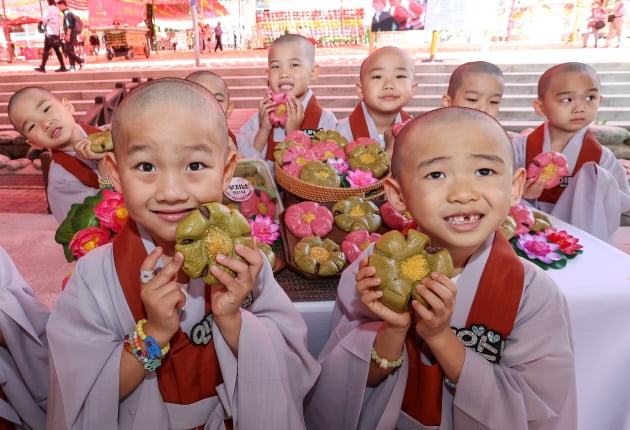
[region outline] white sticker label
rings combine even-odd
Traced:
[[[254,192],[254,189],[252,185],[247,179],[240,177],[233,177],[228,188],[225,192],[226,197],[231,200],[237,202],[241,202],[249,199]]]

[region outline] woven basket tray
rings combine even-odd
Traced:
[[[289,174],[276,164],[275,167],[275,174],[277,183],[286,191],[299,197],[308,200],[320,203],[336,202],[350,196],[358,196],[363,197],[369,200],[377,198],[383,194],[383,179],[369,186],[357,188],[327,187],[318,186],[301,180]],[[373,193],[366,197],[367,193]]]

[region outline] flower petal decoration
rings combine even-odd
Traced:
[[[527,233],[533,228],[535,224],[535,220],[533,211],[529,208],[523,204],[517,204],[517,205],[510,207],[508,216],[513,218],[516,224],[516,228],[513,234],[516,236]]]
[[[300,238],[311,236],[317,236],[322,237],[331,232],[333,224],[333,216],[331,212],[327,207],[311,201],[304,201],[292,205],[287,208],[284,215],[284,222],[288,229],[296,236]]]
[[[358,145],[347,154],[347,158],[351,170],[360,169],[364,171],[371,171],[374,178],[380,178],[389,172],[390,161],[389,157],[383,148],[378,143],[371,143],[366,146]]]
[[[345,159],[339,158],[330,158],[325,161],[325,162],[332,166],[334,168],[338,175],[342,175],[347,172],[349,167],[347,162]]]
[[[185,259],[181,269],[192,278],[202,278],[208,284],[216,284],[220,283],[209,270],[214,264],[234,278],[235,273],[226,267],[217,263],[216,258],[217,254],[222,254],[239,260],[244,261],[234,250],[235,246],[239,244],[253,248],[255,243],[250,235],[251,228],[247,220],[241,213],[217,202],[203,204],[180,221],[176,229],[176,241],[175,250],[182,253]],[[274,257],[270,247],[259,242],[259,247],[269,260]]]
[[[356,196],[350,196],[334,204],[332,208],[332,213],[334,217],[335,223],[341,230],[348,232],[358,230],[366,230],[370,232],[375,232],[380,228],[382,221],[378,206],[372,202],[363,198]]]
[[[312,146],[311,139],[308,135],[303,132],[298,130],[294,130],[288,134],[282,142],[276,144],[274,151],[274,158],[276,162],[280,165],[282,165],[282,155],[284,151],[288,148],[292,146],[301,146],[307,149]]]
[[[555,261],[563,260],[562,256],[559,252],[560,245],[548,241],[546,235],[532,234],[527,233],[519,236],[516,240],[516,245],[525,255],[529,260],[538,260],[543,263],[547,264],[551,264]]]
[[[311,161],[304,165],[300,173],[299,178],[303,181],[316,185],[324,187],[341,187],[341,179],[334,168],[330,164],[317,161]]]
[[[311,236],[301,239],[295,246],[293,252],[293,257],[297,267],[307,273],[322,276],[331,276],[340,272],[343,268],[346,262],[346,258],[344,254],[336,243],[329,239],[325,239],[315,236]]]
[[[424,300],[416,291],[416,286],[433,272],[440,272],[451,278],[453,274],[453,263],[449,252],[445,249],[434,248],[430,246],[430,240],[427,235],[416,230],[412,229],[406,235],[396,230],[391,230],[380,237],[375,243],[373,252],[368,258],[368,264],[376,269],[375,277],[380,278],[382,284],[377,288],[383,292],[381,302],[391,309],[400,312],[406,311],[409,307],[410,296],[419,301],[424,305],[428,306]]]
[[[544,231],[548,241],[556,244],[560,246],[560,251],[568,257],[571,258],[580,253],[583,247],[582,245],[578,243],[579,239],[571,235],[563,229],[559,231],[554,229],[548,226]]]
[[[346,179],[351,188],[359,188],[368,186],[378,181],[377,179],[372,176],[372,172],[368,171],[364,171],[359,169],[352,170],[347,171]]]
[[[351,263],[356,260],[369,245],[379,239],[381,235],[377,233],[370,233],[366,230],[357,230],[347,234],[341,244],[341,250],[346,256],[347,260]]]
[[[296,145],[287,148],[282,154],[282,158],[281,165],[283,169],[292,176],[299,178],[304,165],[315,160],[314,154],[309,149]]]
[[[286,125],[287,115],[287,107],[286,105],[289,99],[288,93],[281,92],[276,92],[271,95],[271,99],[275,104],[275,109],[270,112],[269,115],[270,120],[273,127],[283,127]]]
[[[271,217],[267,216],[256,215],[254,219],[248,219],[252,231],[251,235],[264,243],[271,245],[277,240],[280,235],[279,229],[279,225],[275,223]]]
[[[255,189],[250,198],[240,203],[240,212],[246,217],[250,217],[256,215],[268,216],[274,218],[276,215],[277,208],[275,200],[271,198],[267,192],[261,189]]]
[[[110,238],[110,234],[109,230],[101,227],[89,227],[78,231],[70,241],[68,246],[72,253],[72,256],[77,259],[80,258],[97,247],[98,247],[109,242]]]
[[[539,178],[545,181],[544,189],[548,189],[553,188],[559,185],[562,178],[569,175],[568,161],[563,154],[553,151],[549,151],[547,152],[543,152],[535,156],[530,164],[527,168],[527,178]]]
[[[129,216],[127,209],[124,203],[124,199],[121,193],[105,189],[102,192],[103,199],[94,207],[95,214],[99,221],[101,226],[110,229],[115,233],[119,233],[126,223]]]
[[[380,213],[384,224],[390,229],[394,230],[403,231],[411,221],[410,217],[406,214],[400,212],[393,208],[393,207],[389,201],[386,201],[380,205]]]

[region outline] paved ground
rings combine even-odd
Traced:
[[[457,64],[474,60],[487,60],[498,64],[521,63],[542,63],[555,64],[567,61],[579,61],[589,63],[611,62],[618,63],[630,58],[630,38],[624,48],[584,48],[567,45],[554,45],[534,46],[518,44],[494,44],[485,50],[478,47],[468,48],[446,45],[438,48],[433,60]],[[194,53],[189,51],[183,52],[161,51],[157,53],[152,52],[151,58],[136,57],[130,61],[120,56],[109,62],[104,56],[88,57],[84,70],[134,70],[154,68],[190,68],[196,65]],[[200,55],[200,67],[216,68],[223,65],[236,66],[266,66],[266,50],[260,50],[228,50],[221,52]],[[321,64],[357,64],[368,55],[368,47],[356,46],[345,46],[347,47],[318,48],[316,52],[317,62]],[[0,73],[16,73],[33,72],[33,68],[39,66],[39,60],[17,60],[12,63],[0,62]],[[422,62],[430,59],[428,46],[407,50],[416,62]],[[56,68],[56,60],[52,55],[47,66],[50,72]]]

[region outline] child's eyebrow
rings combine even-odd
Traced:
[[[42,100],[37,104],[33,110],[38,110],[41,106],[47,102],[47,100],[45,99],[43,100]],[[30,120],[28,118],[24,120],[21,126],[21,130],[25,130],[27,122]]]
[[[444,156],[437,156],[439,157],[435,157],[425,160],[422,161],[416,166],[420,169],[429,167],[433,164],[437,162],[447,160],[451,158],[452,157]]]
[[[480,154],[471,154],[471,158],[478,159],[488,161],[497,164],[503,164],[505,163],[504,159],[494,154],[486,154],[482,153]]]

